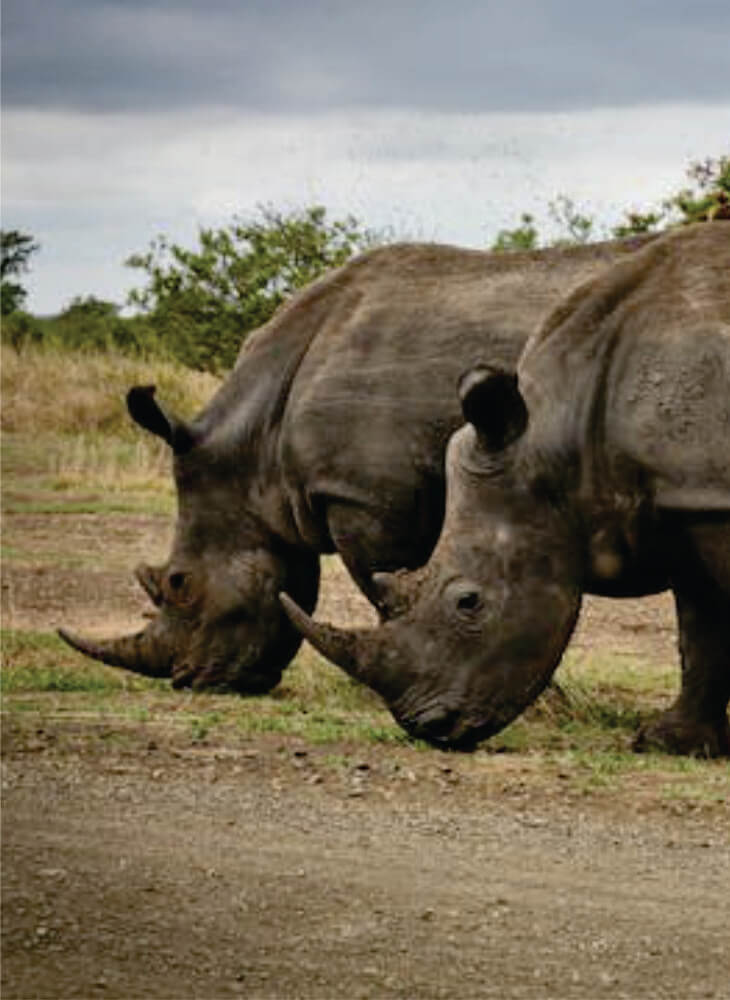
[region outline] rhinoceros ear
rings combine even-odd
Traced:
[[[501,451],[524,433],[528,423],[528,410],[519,388],[516,374],[493,366],[481,365],[469,370],[460,379],[458,389],[465,420],[474,426],[483,445],[490,451]]]
[[[194,444],[194,437],[192,431],[183,422],[165,414],[154,398],[156,387],[151,385],[133,387],[127,394],[126,399],[128,411],[133,420],[145,429],[162,438],[168,443],[176,454],[182,454],[189,450]]]

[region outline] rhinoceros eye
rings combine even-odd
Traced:
[[[449,605],[459,616],[469,617],[482,607],[482,596],[480,587],[471,581],[463,580],[452,582],[447,589],[446,598]]]
[[[191,585],[191,574],[180,571],[175,571],[168,574],[167,581],[166,596],[171,605],[175,605],[182,608],[191,605],[194,601],[194,594]]]
[[[477,609],[480,603],[480,596],[478,591],[474,590],[469,590],[461,594],[457,600],[457,608],[459,611],[466,612],[472,611]]]

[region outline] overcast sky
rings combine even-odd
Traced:
[[[352,213],[371,229],[387,228],[399,237],[484,246],[528,210],[547,228],[547,203],[565,193],[606,227],[628,208],[648,208],[682,185],[690,161],[730,153],[730,4],[725,0],[617,0],[609,4],[572,0],[368,0],[36,0],[2,0],[2,226],[31,233],[42,245],[26,281],[31,312],[56,312],[77,295],[94,295],[121,303],[141,276],[123,262],[161,232],[192,247],[199,225],[222,225],[264,203],[286,210],[319,203],[335,216]]]

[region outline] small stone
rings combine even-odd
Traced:
[[[65,878],[67,874],[66,870],[62,868],[44,868],[39,871],[39,876],[46,878]]]

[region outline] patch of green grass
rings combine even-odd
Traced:
[[[80,513],[105,514],[148,512],[170,514],[174,509],[174,488],[168,447],[154,437],[139,435],[133,440],[98,431],[73,434],[42,434],[38,440],[29,440],[24,434],[3,435],[2,463],[3,509],[9,513],[36,514]]]
[[[21,727],[69,725],[69,746],[78,746],[79,732],[97,740],[101,728],[112,735],[103,742],[113,746],[115,739],[139,746],[139,726],[180,744],[236,745],[272,733],[316,746],[331,747],[332,767],[343,767],[358,745],[419,748],[426,755],[437,753],[423,743],[413,743],[397,725],[379,698],[322,660],[312,649],[303,648],[278,688],[266,696],[246,698],[222,694],[173,691],[168,682],[151,680],[83,660],[51,633],[4,631],[3,709]],[[527,774],[530,782],[545,782],[572,796],[645,796],[670,808],[722,807],[730,798],[730,764],[654,753],[634,754],[630,749],[636,723],[656,710],[658,700],[670,700],[672,693],[655,676],[651,683],[632,665],[628,681],[625,663],[598,670],[599,684],[592,688],[595,665],[584,657],[561,676],[561,691],[547,694],[503,732],[485,742],[476,757],[454,756],[455,766],[486,768],[502,775]],[[636,690],[631,690],[631,676],[641,677]]]
[[[159,682],[140,677],[83,659],[52,633],[4,629],[0,635],[2,646],[3,665],[0,681],[4,695],[22,692],[83,692],[110,693],[159,687]]]
[[[0,549],[0,559],[4,562],[11,560],[20,560],[28,554],[13,546],[3,546]]]
[[[273,731],[295,735],[314,745],[344,743],[374,743],[394,745],[403,745],[411,743],[406,734],[394,723],[390,725],[386,722],[377,726],[367,719],[347,717],[319,718],[269,716],[258,719],[255,725],[241,726],[247,733]]]
[[[730,766],[728,766],[724,773],[718,773],[716,780],[707,780],[705,770],[701,771],[703,780],[689,781],[674,781],[664,783],[661,790],[662,798],[667,802],[691,803],[697,805],[721,805],[730,802]]]
[[[343,741],[406,744],[408,738],[373,694],[322,662],[325,677],[315,678],[316,654],[306,650],[302,661],[288,670],[285,684],[267,696],[246,699],[231,695],[175,693],[166,681],[148,679],[83,659],[52,633],[6,630],[2,633],[3,656],[2,686],[5,711],[72,713],[79,711],[85,716],[128,718],[142,724],[161,720],[187,728],[192,742],[203,742],[213,734],[223,740],[226,727],[243,737],[271,731],[298,737],[317,745]],[[66,696],[50,705],[46,699],[49,694]],[[129,700],[137,694],[143,701]],[[73,694],[83,701],[72,702]],[[35,703],[29,696],[38,695]]]
[[[193,716],[190,721],[191,736],[192,742],[202,742],[206,739],[210,732],[222,719],[221,713],[213,711],[204,714],[200,716]]]
[[[678,688],[679,676],[677,665],[670,662],[663,666],[651,665],[637,656],[588,653],[569,650],[556,674],[556,679],[563,689],[571,691],[575,700],[583,696],[594,702],[598,699],[603,703],[631,706],[639,698],[662,699],[668,696]]]

